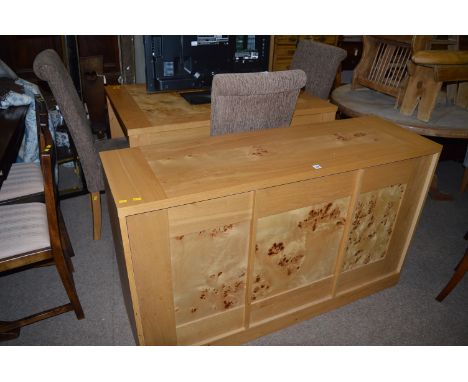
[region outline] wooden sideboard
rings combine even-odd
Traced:
[[[152,144],[156,144],[208,137],[210,133],[210,126],[211,104],[190,105],[178,92],[161,92],[148,94],[144,85],[130,85],[106,86],[105,91],[107,96],[110,127],[112,137],[127,136],[131,147]],[[309,125],[313,123],[331,121],[335,119],[337,107],[329,102],[302,92],[298,98],[291,126]]]
[[[401,268],[425,200],[441,149],[440,145],[376,117],[363,117],[294,128],[281,128],[103,152],[101,156],[106,178],[106,189],[123,290],[138,343],[148,345],[237,344],[346,304],[397,283]]]

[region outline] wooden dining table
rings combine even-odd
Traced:
[[[24,119],[29,106],[18,106],[0,110],[0,189],[10,170],[11,166],[15,161],[24,135],[25,127]]]
[[[392,122],[407,130],[426,137],[441,138],[448,140],[456,140],[468,143],[468,109],[447,103],[438,103],[434,109],[430,121],[426,122],[419,120],[415,114],[408,116],[401,114],[398,108],[395,107],[395,98],[368,88],[361,88],[353,89],[351,85],[347,84],[335,89],[331,95],[331,101],[337,105],[340,113],[348,117],[358,117],[372,115],[380,117]],[[431,196],[436,199],[441,200],[453,200],[452,195],[448,195],[439,191],[437,181],[437,176],[434,176],[433,182],[431,188]],[[467,159],[465,159],[464,166],[464,172],[460,192],[465,192],[468,187],[468,166]],[[468,158],[468,148],[465,158]]]
[[[110,85],[105,87],[108,105],[110,131],[112,138],[127,136],[131,148],[151,144],[161,144],[178,141],[204,138],[210,136],[211,103],[193,105],[188,102],[177,91],[148,93],[144,84],[133,84],[131,85]],[[335,119],[337,106],[323,99],[300,92],[290,126],[294,127],[330,121]]]

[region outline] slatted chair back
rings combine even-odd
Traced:
[[[398,97],[404,86],[407,76],[407,64],[414,52],[429,48],[432,36],[401,36],[363,36],[363,52],[361,60],[355,69],[353,75],[352,87],[355,88],[364,86],[391,96]]]

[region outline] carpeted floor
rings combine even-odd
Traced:
[[[441,304],[433,299],[453,274],[453,269],[461,258],[468,243],[463,240],[463,236],[468,229],[468,193],[461,195],[459,189],[463,168],[459,163],[449,161],[440,163],[437,171],[441,190],[455,194],[455,200],[451,202],[434,201],[428,198],[403,268],[399,285],[328,313],[321,315],[250,342],[246,345],[468,345],[468,275]],[[62,207],[66,223],[76,255],[73,260],[75,267],[75,280],[86,318],[78,321],[72,312],[25,327],[18,339],[0,343],[2,345],[135,345],[124,306],[105,201],[103,196],[103,233],[101,241],[93,242],[91,238],[91,221],[88,196],[82,196],[62,201]],[[38,310],[67,302],[65,295],[54,267],[28,270],[24,272],[0,277],[0,320],[7,320],[34,313]]]

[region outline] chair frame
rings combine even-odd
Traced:
[[[27,266],[34,265],[55,264],[61,280],[69,299],[68,303],[13,321],[0,321],[0,340],[6,340],[19,337],[21,327],[73,310],[79,320],[84,318],[83,310],[76,291],[72,273],[74,270],[70,258],[73,252],[58,203],[56,184],[54,180],[55,158],[55,149],[53,140],[48,127],[47,113],[39,113],[38,126],[40,130],[40,157],[44,180],[44,192],[51,247],[39,249],[35,251],[19,254],[0,260],[0,273],[24,270]]]
[[[436,298],[437,301],[442,302],[448,295],[457,285],[468,271],[468,248],[467,246],[464,256],[455,268],[455,272],[452,277],[447,284],[438,295]],[[465,240],[468,240],[468,232],[464,235]]]

